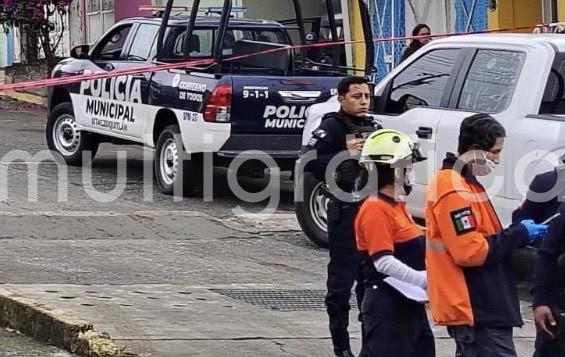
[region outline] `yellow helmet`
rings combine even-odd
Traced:
[[[386,164],[391,165],[405,160],[411,163],[424,160],[426,159],[419,149],[419,145],[414,143],[407,135],[399,131],[392,129],[380,129],[369,135],[363,146],[360,159],[361,164],[371,163],[380,164]]]

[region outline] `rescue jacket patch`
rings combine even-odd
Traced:
[[[459,209],[451,212],[450,214],[452,222],[454,226],[455,230],[458,235],[471,231],[473,231],[476,227],[476,221],[470,207]]]

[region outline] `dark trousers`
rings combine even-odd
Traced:
[[[350,349],[349,335],[348,331],[351,291],[355,282],[360,280],[360,253],[356,251],[353,229],[353,219],[356,209],[356,205],[350,204],[343,204],[334,200],[330,200],[328,211],[328,231],[330,259],[327,268],[327,293],[325,301],[329,318],[329,327],[335,352],[344,351]],[[357,284],[355,289],[358,307],[362,304],[363,289],[362,284]]]
[[[535,352],[533,357],[561,357],[565,356],[565,340],[556,340],[549,337],[538,333],[536,337],[535,346]]]
[[[433,334],[431,330],[424,305],[408,300],[383,283],[382,286],[373,285],[365,288],[364,297],[362,305],[363,335],[363,350],[366,357],[435,357],[435,343]]]
[[[513,327],[507,327],[498,328],[490,327],[466,326],[451,326],[447,328],[449,334],[455,341],[457,346],[456,357],[517,357],[513,340]]]

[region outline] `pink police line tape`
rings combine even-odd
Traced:
[[[125,69],[118,69],[107,71],[85,72],[81,74],[69,75],[62,77],[8,84],[0,85],[0,92],[54,86],[77,83],[86,80],[99,79],[119,76],[140,74],[145,73],[172,69],[176,69],[199,65],[209,65],[215,62],[211,59],[204,59],[169,63],[156,63],[148,65],[132,67]],[[323,42],[314,44],[302,45],[286,46],[224,59],[222,62],[229,62],[254,56],[293,49],[312,48],[325,47],[339,45],[346,45],[366,42],[363,40],[352,40],[348,41]],[[518,27],[470,32],[457,32],[432,35],[428,37],[441,37],[488,33],[495,32],[501,32],[530,29],[533,27],[531,26]],[[374,38],[372,42],[378,42],[399,41],[413,39],[418,39],[429,36],[402,36],[404,37]],[[545,26],[543,24],[536,27]]]

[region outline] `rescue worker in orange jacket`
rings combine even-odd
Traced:
[[[424,303],[407,298],[389,284],[390,277],[422,289],[426,288],[426,276],[424,258],[424,234],[408,213],[402,197],[410,193],[413,182],[411,172],[412,163],[425,159],[416,147],[406,135],[398,131],[389,129],[382,129],[371,134],[364,144],[360,162],[367,170],[369,176],[367,186],[372,187],[367,198],[361,204],[355,219],[355,227],[357,247],[362,254],[362,276],[365,289],[361,306],[363,325],[362,351],[366,357],[435,357],[434,339],[428,320]]]
[[[505,131],[502,125],[488,114],[475,114],[462,121],[458,143],[458,156],[448,153],[442,167],[427,187],[425,212],[426,224],[426,266],[428,274],[428,292],[433,320],[439,325],[447,325],[449,334],[456,341],[458,357],[480,357],[516,356],[513,340],[513,328],[523,325],[520,313],[518,296],[510,265],[510,254],[518,248],[532,243],[546,233],[547,225],[536,224],[531,220],[525,220],[503,229],[485,190],[475,177],[488,175],[498,163],[504,142]]]

